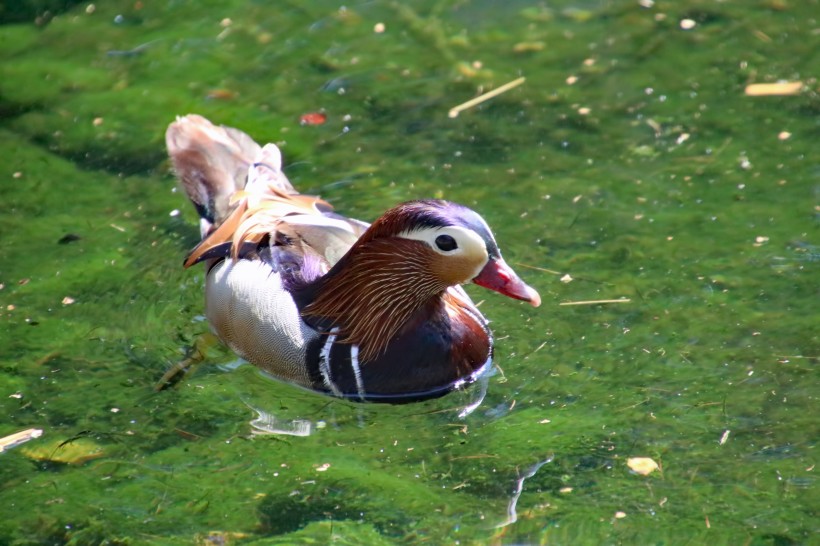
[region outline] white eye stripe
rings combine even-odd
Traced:
[[[470,263],[475,264],[474,270],[464,282],[477,276],[486,264],[488,259],[487,245],[481,236],[471,229],[457,226],[424,228],[403,232],[397,235],[402,238],[421,241],[425,243],[434,251],[442,256],[449,258],[464,258]],[[456,241],[456,248],[444,251],[437,245],[436,239],[442,235],[448,235]]]
[[[457,226],[448,226],[444,227],[425,228],[399,233],[398,237],[407,239],[418,240],[427,243],[432,249],[440,254],[448,256],[467,255],[478,255],[482,254],[486,257],[487,254],[485,241],[473,230]],[[453,238],[456,242],[457,248],[447,251],[441,250],[435,240],[442,235],[447,235]]]

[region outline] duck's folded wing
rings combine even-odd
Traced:
[[[291,215],[282,219],[282,223],[287,224],[287,232],[292,233],[294,237],[302,241],[304,245],[309,247],[326,260],[328,267],[332,267],[350,248],[366,229],[368,224],[361,222],[325,213],[321,215]]]

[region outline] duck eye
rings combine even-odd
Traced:
[[[454,250],[458,248],[456,241],[452,236],[443,234],[436,237],[435,242],[437,247],[441,250],[447,252]]]

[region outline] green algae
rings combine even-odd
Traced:
[[[1,436],[30,427],[44,428],[43,445],[83,438],[101,446],[105,456],[73,468],[28,459],[20,448],[0,455],[0,542],[19,544],[190,544],[214,530],[237,534],[236,543],[652,543],[809,543],[817,533],[815,464],[817,383],[816,80],[812,14],[819,5],[691,1],[642,7],[637,2],[518,4],[509,10],[450,3],[282,6],[240,2],[109,3],[71,8],[44,23],[0,26],[0,147],[3,151],[0,224],[0,378]],[[176,115],[194,111],[282,146],[289,175],[298,188],[328,198],[341,212],[368,220],[401,199],[438,196],[472,205],[488,219],[509,262],[543,295],[544,305],[535,310],[469,287],[493,322],[498,367],[483,406],[464,420],[456,416],[463,394],[412,406],[359,405],[328,399],[262,378],[251,366],[222,370],[234,357],[220,346],[177,387],[156,394],[153,383],[204,334],[201,270],[181,270],[182,257],[197,242],[196,216],[175,188],[164,157],[163,130]],[[255,410],[312,422],[311,437],[252,435]],[[744,97],[745,83],[804,79],[808,89],[796,97]],[[448,108],[524,74],[527,84],[450,120]],[[625,462],[631,456],[652,456],[663,468],[650,476],[631,475]],[[517,482],[537,463],[545,463],[521,484],[515,522],[505,526]],[[299,115],[322,109],[329,117],[323,126],[300,126]],[[568,302],[620,299],[627,303],[558,306]],[[543,49],[515,52],[520,42],[542,42]],[[678,23],[686,17],[697,25],[685,32]]]

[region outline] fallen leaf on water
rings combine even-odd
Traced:
[[[195,537],[195,544],[199,546],[229,545],[246,538],[250,536],[247,533],[219,531],[210,531],[206,534],[197,534]]]
[[[238,93],[232,90],[219,88],[220,89],[214,89],[207,91],[206,98],[210,100],[232,100],[237,97]]]
[[[546,48],[544,42],[538,41],[534,41],[532,42],[522,42],[518,43],[513,46],[513,52],[518,53],[529,53],[541,51]]]
[[[103,456],[104,454],[102,447],[87,439],[78,439],[67,443],[63,440],[58,439],[51,442],[30,447],[25,447],[20,450],[25,456],[33,460],[66,464],[82,464],[86,462]]]
[[[321,125],[325,123],[327,119],[327,115],[321,112],[313,112],[311,113],[306,113],[300,117],[300,124],[304,126],[305,125]]]
[[[646,457],[636,457],[627,459],[627,466],[634,472],[641,475],[647,475],[658,469],[659,465],[653,459]]]

